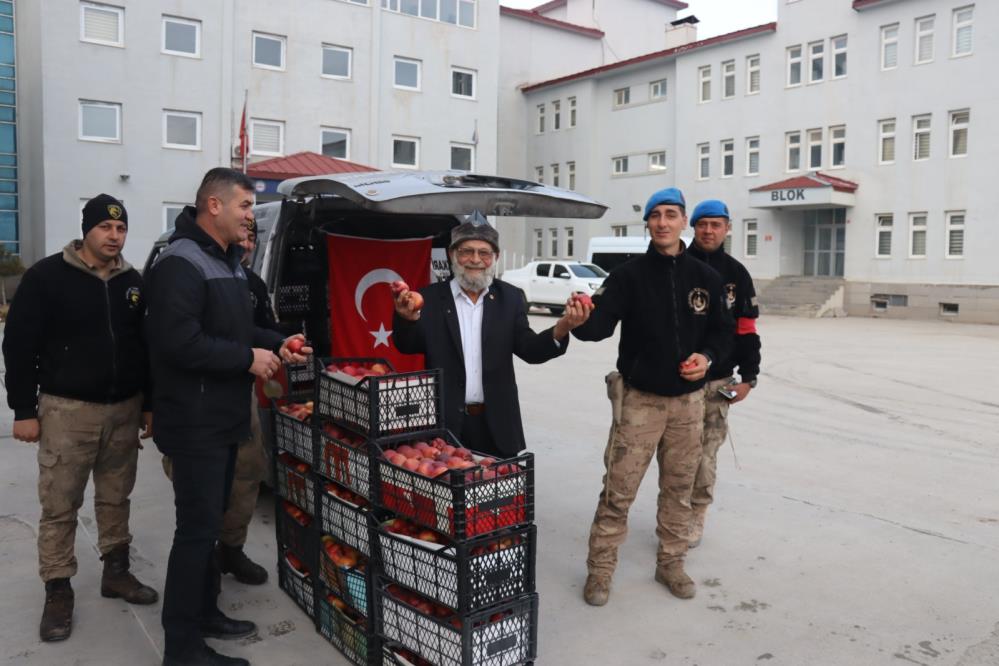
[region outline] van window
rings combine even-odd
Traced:
[[[583,278],[600,277],[606,277],[607,273],[603,269],[596,265],[592,264],[575,264],[569,266],[575,276]]]
[[[537,276],[544,277],[548,277],[550,270],[551,264],[543,263],[538,265],[536,270]]]
[[[559,278],[564,277],[568,278],[570,276],[569,271],[564,265],[558,264],[554,268],[554,272],[553,277]]]

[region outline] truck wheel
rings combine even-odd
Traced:
[[[547,306],[551,314],[555,316],[560,317],[563,315],[565,308],[564,306]]]

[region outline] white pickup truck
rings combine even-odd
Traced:
[[[519,269],[507,270],[502,275],[503,280],[520,288],[525,292],[528,304],[546,307],[555,315],[561,315],[564,310],[564,305],[572,293],[579,292],[591,295],[599,288],[608,274],[597,265],[570,261],[534,261]]]

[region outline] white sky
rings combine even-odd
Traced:
[[[777,0],[684,0],[690,7],[678,13],[678,19],[693,14],[701,21],[698,25],[698,40],[777,20]],[[528,9],[543,3],[545,0],[500,0],[500,4],[521,9]]]

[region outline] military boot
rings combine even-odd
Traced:
[[[242,546],[228,546],[220,542],[217,551],[219,566],[222,573],[231,573],[239,582],[249,585],[260,585],[265,583],[269,577],[266,569],[254,562],[245,554]]]
[[[607,575],[593,574],[588,574],[583,592],[584,600],[587,604],[594,606],[602,606],[606,604],[608,600],[611,581],[611,576]]]
[[[45,582],[46,594],[44,608],[39,630],[40,640],[47,642],[66,640],[71,635],[74,604],[74,593],[68,578],[59,578]]]
[[[695,596],[696,589],[693,580],[684,572],[682,560],[676,560],[664,565],[657,566],[655,577],[656,581],[666,586],[674,596],[683,599],[689,599]]]
[[[122,545],[102,556],[104,564],[101,586],[101,595],[108,598],[123,598],[127,603],[146,605],[155,603],[158,599],[158,593],[153,589],[139,582],[130,572],[128,545]]]

